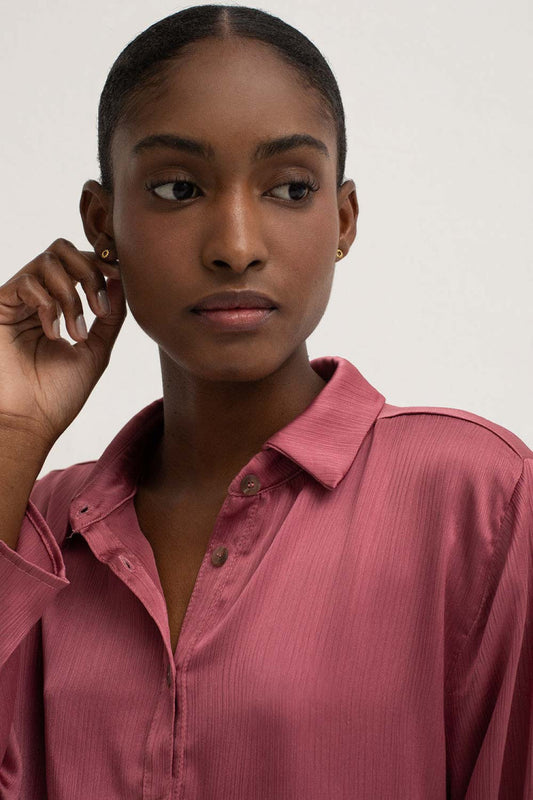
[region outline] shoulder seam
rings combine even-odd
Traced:
[[[526,455],[520,452],[517,447],[496,429],[503,427],[496,423],[492,423],[488,420],[484,421],[483,418],[470,412],[465,412],[458,409],[414,407],[407,408],[393,407],[390,413],[386,411],[377,417],[376,422],[382,419],[384,419],[407,415],[428,415],[448,417],[472,424],[476,425],[488,431],[498,438],[508,446],[522,460],[533,458],[533,453],[530,455]],[[512,436],[515,437],[520,441],[518,436],[510,431],[507,432]],[[529,450],[528,446],[522,441],[523,446]],[[471,416],[476,417],[475,419],[469,418]]]

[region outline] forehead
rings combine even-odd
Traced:
[[[132,113],[126,115],[117,128],[116,138],[120,143],[120,150],[145,136],[161,131],[186,133],[213,143],[217,141],[244,145],[273,136],[291,133],[307,133],[328,141],[328,147],[335,148],[336,134],[334,126],[324,107],[324,101],[319,91],[307,85],[301,74],[270,46],[258,41],[232,37],[228,39],[209,38],[188,45],[176,60],[171,61],[158,78],[140,92],[132,106]]]

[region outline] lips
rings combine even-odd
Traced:
[[[264,294],[246,290],[240,291],[230,291],[213,294],[202,299],[190,309],[194,312],[209,310],[248,309],[260,308],[265,309],[276,308],[276,304],[273,299]]]

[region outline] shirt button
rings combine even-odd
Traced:
[[[125,556],[120,556],[120,559],[122,563],[127,569],[132,570],[133,568],[131,564]]]
[[[218,567],[224,564],[228,557],[228,552],[227,547],[219,546],[212,552],[211,557],[211,562],[214,566]]]
[[[256,475],[252,474],[247,474],[242,480],[240,486],[241,491],[245,495],[254,495],[260,490],[261,486],[259,479]]]

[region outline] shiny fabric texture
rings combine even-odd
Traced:
[[[453,409],[391,406],[346,358],[324,356],[310,363],[328,383],[302,414],[272,436],[231,481],[191,597],[175,653],[171,649],[167,610],[152,550],[139,525],[133,504],[145,447],[163,432],[163,399],[157,399],[127,422],[99,459],[50,472],[36,482],[26,512],[16,552],[0,541],[0,799],[5,800],[438,800],[533,800],[533,452],[511,432],[477,415]]]

